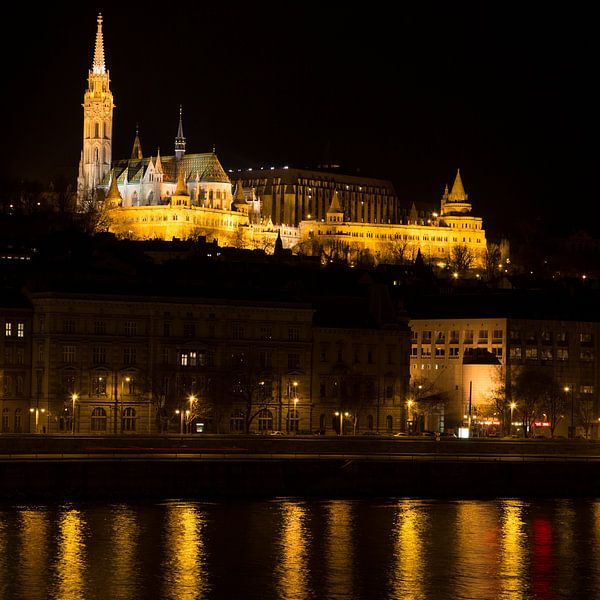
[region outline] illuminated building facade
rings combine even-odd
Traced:
[[[483,265],[486,242],[482,219],[471,214],[472,208],[458,172],[451,191],[445,190],[439,212],[416,211],[414,203],[409,211],[400,204],[390,181],[327,172],[285,168],[242,172],[233,184],[214,153],[187,154],[181,109],[173,156],[161,156],[158,148],[154,156],[144,156],[138,131],[135,138],[130,158],[112,161],[111,152],[113,98],[104,58],[102,18],[98,16],[98,27],[93,61],[84,98],[84,137],[78,184],[79,207],[93,196],[103,201],[110,230],[121,236],[138,239],[184,239],[201,235],[222,245],[273,250],[277,235],[281,237],[283,247],[311,255],[320,254],[325,261],[333,255],[353,264],[368,255],[373,262],[402,262],[414,260],[419,249],[425,261],[444,265],[449,263],[453,247],[464,246],[472,253],[474,267]]]
[[[570,316],[542,315],[537,319],[522,316],[478,317],[485,309],[471,305],[471,316],[467,318],[464,307],[452,318],[415,318],[410,321],[412,340],[410,359],[411,386],[409,395],[420,407],[425,428],[435,430],[465,426],[470,419],[473,427],[484,432],[500,425],[494,401],[502,387],[509,390],[517,374],[523,369],[541,370],[551,376],[565,394],[563,412],[556,434],[566,436],[573,409],[574,426],[580,434],[597,437],[600,414],[598,359],[600,330],[597,322]],[[506,300],[506,306],[496,314],[509,314],[512,301]],[[515,402],[518,415],[519,399],[515,394],[510,399]],[[438,307],[437,314],[447,314],[448,310]],[[478,301],[484,306],[489,301],[482,297]],[[550,435],[541,428],[536,433]],[[546,422],[542,414],[537,421]]]
[[[351,414],[352,424],[345,423],[344,434],[372,431],[398,431],[402,424],[401,412],[408,383],[408,328],[402,324],[353,323],[342,325],[326,316],[315,321],[316,308],[309,303],[235,299],[239,292],[226,299],[93,293],[34,292],[16,303],[5,303],[0,312],[2,335],[0,342],[0,408],[4,433],[125,434],[172,432],[195,433],[292,432],[305,433],[319,430],[328,436],[339,433],[339,410]]]

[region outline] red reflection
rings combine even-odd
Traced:
[[[543,600],[552,600],[554,596],[552,588],[552,574],[553,569],[552,558],[552,525],[548,519],[538,518],[533,521],[532,527],[533,531],[532,558],[532,587],[533,595],[536,599]]]

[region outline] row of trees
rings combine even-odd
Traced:
[[[583,427],[585,438],[589,435],[595,412],[592,394],[588,400],[580,393],[576,398],[574,390],[560,385],[551,371],[544,367],[530,366],[511,368],[507,374],[503,367],[499,369],[498,384],[492,394],[491,408],[498,416],[503,424],[503,434],[510,434],[511,414],[523,423],[523,435],[528,438],[534,430],[534,423],[540,421],[548,423],[551,437],[555,436],[557,426],[566,419],[569,425]]]

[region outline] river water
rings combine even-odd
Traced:
[[[0,505],[0,599],[122,600],[271,599],[480,599],[549,599],[600,598],[600,500],[417,500],[413,499],[341,500],[278,499],[270,501],[230,501],[208,502],[168,501],[157,503],[22,505]]]

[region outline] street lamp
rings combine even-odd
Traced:
[[[516,407],[516,403],[515,402],[511,402],[510,405],[510,424],[509,435],[512,434],[513,420],[513,412]]]
[[[183,425],[184,413],[182,410],[178,409],[176,409],[175,412],[176,415],[180,415],[180,434],[183,434]]]
[[[575,437],[574,424],[574,401],[573,388],[565,385],[564,390],[566,393],[571,392],[571,415],[569,431],[569,436],[568,434],[569,439],[573,439]]]
[[[291,418],[290,411],[292,395],[292,385],[293,387],[293,394],[294,398],[297,398],[297,392],[298,382],[294,380],[291,384],[291,387],[288,382],[288,407],[286,423],[286,432],[289,433],[291,428]]]
[[[293,431],[296,432],[298,431],[298,422],[299,422],[297,410],[297,406],[299,399],[298,397],[295,397],[293,401],[294,402],[293,419],[294,417],[293,424]]]
[[[36,407],[35,409],[33,408],[29,408],[31,414],[35,413],[35,432],[39,434],[39,414],[41,413],[45,413],[45,409],[44,408],[40,409]]]
[[[407,402],[407,409],[408,407],[407,414],[407,429],[413,429],[410,427],[411,419],[411,408],[414,403],[415,402],[411,399],[410,398]],[[412,431],[408,431],[407,433],[413,433]]]
[[[187,421],[187,425],[188,433],[191,433],[191,417],[193,406],[196,401],[196,397],[192,394],[191,394],[188,399],[190,406],[189,410],[186,411]]]
[[[71,397],[72,403],[72,433],[74,436],[75,430],[75,404],[79,396],[75,393],[73,393]]]
[[[131,377],[127,376],[125,378],[121,380],[121,386],[120,407],[120,417],[121,423],[120,430],[121,428],[121,433],[123,433],[123,402],[124,388],[124,384],[125,382],[130,383],[131,381]]]
[[[335,416],[339,416],[340,422],[339,431],[339,435],[343,435],[343,418],[346,417],[346,418],[350,416],[350,413],[348,412],[337,411],[333,414],[335,414]]]

